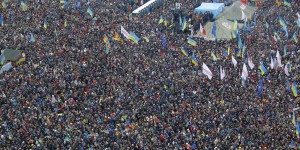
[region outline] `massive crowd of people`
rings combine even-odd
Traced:
[[[190,34],[172,32],[173,14],[170,10],[176,6],[173,0],[166,0],[162,6],[145,15],[128,15],[139,6],[138,1],[112,0],[66,0],[66,4],[50,0],[27,0],[23,2],[29,7],[23,11],[19,0],[6,0],[6,8],[1,8],[3,24],[0,30],[0,47],[24,50],[27,61],[14,66],[11,70],[0,75],[0,147],[7,149],[147,149],[280,149],[297,148],[300,143],[293,120],[293,108],[299,107],[296,98],[286,85],[288,80],[299,87],[300,57],[299,44],[293,40],[293,34],[300,32],[296,14],[300,12],[300,5],[298,0],[291,1],[291,8],[284,5],[279,6],[273,1],[267,1],[261,4],[254,17],[250,18],[251,31],[239,32],[242,40],[247,42],[247,56],[251,58],[256,67],[250,70],[246,85],[242,85],[241,73],[245,58],[239,57],[235,54],[238,50],[237,39],[208,41],[198,38],[193,38],[197,43],[196,47],[189,45],[186,39]],[[193,14],[194,5],[199,2],[182,0],[182,10],[189,18],[189,23],[194,22],[193,26],[198,26],[200,17]],[[275,58],[278,50],[282,57],[282,64],[289,62],[292,66],[288,77],[282,67],[270,68],[270,58]],[[135,33],[140,39],[138,45],[127,39],[120,33],[121,25],[127,30]],[[191,58],[181,54],[181,47],[184,47],[199,59],[199,67],[191,64]],[[204,75],[201,66],[204,61],[214,74],[211,80]],[[235,57],[238,63],[235,68],[230,59],[224,57],[222,52],[231,47],[230,55]],[[287,38],[278,21],[278,15],[285,20],[289,34]],[[260,75],[259,62],[263,62],[268,72],[264,75]],[[108,53],[103,39],[106,35],[110,41],[111,47]],[[220,65],[226,70],[225,79],[221,80],[219,76]],[[169,26],[158,23],[161,15],[165,16]],[[125,42],[112,40],[116,32]],[[259,87],[259,80],[262,80],[263,88],[260,94],[256,94]],[[162,45],[161,34],[164,34],[167,46]],[[274,43],[274,31],[281,39]],[[93,10],[93,18],[87,12],[88,7]],[[212,51],[219,59],[214,61],[211,55]],[[31,40],[31,33],[36,41]],[[264,26],[269,22],[269,27]],[[283,48],[286,47],[286,55]],[[143,38],[147,37],[149,42]]]

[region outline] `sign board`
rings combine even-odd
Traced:
[[[180,9],[182,4],[180,3],[175,3],[176,9]]]

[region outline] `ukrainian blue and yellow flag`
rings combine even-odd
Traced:
[[[197,63],[199,63],[197,58],[195,56],[193,52],[192,59],[192,63],[196,66],[200,65]]]
[[[265,25],[268,30],[269,27],[269,23],[267,22],[266,21]]]
[[[7,8],[6,0],[4,0],[2,3],[2,8],[5,9]]]
[[[243,77],[242,80],[242,86],[246,88],[247,88],[246,85],[246,81]]]
[[[94,14],[91,8],[89,7],[87,10],[87,14],[88,12],[90,16],[93,17]]]
[[[238,25],[236,18],[234,18],[234,23],[233,30],[236,31],[237,29],[237,23]]]
[[[162,14],[160,17],[159,24],[163,23],[164,21]]]
[[[188,38],[188,43],[193,46],[194,46],[198,45],[196,43],[196,41],[192,40],[194,39]]]
[[[298,135],[300,131],[300,125],[298,121],[296,123],[296,134]]]
[[[189,56],[189,54],[186,48],[182,47],[181,50],[181,52],[184,54],[182,55]]]
[[[217,61],[218,59],[213,52],[211,52],[211,56],[213,59],[213,61]]]
[[[35,39],[32,33],[30,33],[30,42],[35,42]]]
[[[106,46],[105,53],[108,54],[109,53],[109,49],[110,49],[107,44],[104,45]]]
[[[164,21],[164,26],[167,26],[168,24],[165,16]]]
[[[287,26],[285,22],[282,17],[279,16],[278,19],[279,17],[279,22],[282,27],[286,27]]]
[[[28,5],[26,4],[22,1],[21,4],[22,11],[26,11],[28,9]]]
[[[277,40],[281,40],[281,39],[277,33],[278,32],[274,32],[275,37],[276,35]]]
[[[286,35],[287,38],[288,36],[287,26],[283,26],[283,31],[285,31]]]
[[[288,7],[291,7],[291,3],[286,0],[284,0],[284,5]]]
[[[124,41],[119,37],[118,33],[114,33],[114,40],[121,42],[123,45],[124,43]]]
[[[45,19],[44,24],[44,28],[47,29],[48,25],[47,21]]]
[[[227,54],[230,55],[230,47],[228,47]]]
[[[297,93],[297,91],[296,82],[293,82],[292,85],[292,89],[291,87],[293,95],[296,97],[298,96]]]
[[[296,32],[294,32],[293,37],[294,42],[297,43],[298,43],[298,38]]]
[[[186,20],[185,16],[182,24],[182,31],[184,31],[185,30],[187,25]]]
[[[5,61],[5,57],[3,53],[1,56],[1,65],[4,65]]]
[[[295,116],[295,112],[293,110],[292,123],[296,126]]]
[[[104,34],[103,40],[106,45],[106,46],[110,51],[111,47],[108,37],[105,35]]]
[[[149,42],[149,40],[146,36],[142,37],[144,38],[146,42]]]
[[[261,72],[261,75],[263,75],[267,73],[267,70],[264,66],[262,62],[261,61],[259,68]]]
[[[240,57],[241,55],[241,49],[242,48],[238,47],[237,56]]]
[[[288,71],[291,72],[292,70],[292,66],[289,60],[287,63],[287,65]]]
[[[65,19],[64,23],[64,27],[67,27],[67,21]]]
[[[290,86],[291,88],[290,81],[288,79],[286,82],[286,87],[288,92],[290,92],[291,91]]]
[[[286,46],[284,46],[284,56],[283,54],[284,58],[287,54]]]
[[[130,33],[130,38],[133,42],[134,40],[134,43],[138,44],[138,43],[140,39],[140,38],[135,35],[135,33],[131,32]]]
[[[227,52],[224,50],[222,50],[223,54],[224,57],[228,57],[228,52]]]

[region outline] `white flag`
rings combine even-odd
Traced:
[[[286,63],[284,70],[286,75],[289,76],[289,73],[287,65],[288,66]]]
[[[193,37],[194,33],[194,29],[192,27],[191,29],[191,33],[190,37]]]
[[[121,26],[121,33],[128,39],[130,39],[130,34],[125,30],[123,26]]]
[[[223,67],[222,72],[223,79],[225,76],[225,69]]]
[[[242,18],[241,19],[245,21],[247,21],[247,17],[243,11],[242,12]]]
[[[276,55],[277,59],[277,62],[279,67],[282,67],[281,60],[282,57],[281,56],[278,50],[277,51]]]
[[[248,75],[247,67],[246,66],[244,62],[242,72],[242,77],[245,81],[247,79]]]
[[[274,62],[272,57],[271,58],[270,68],[273,69],[274,69]]]
[[[233,56],[232,57],[232,62],[234,65],[235,68],[237,64],[237,62]]]
[[[210,70],[206,64],[204,63],[203,62],[202,69],[202,73],[206,75],[207,75],[207,76],[211,81],[211,79],[213,76],[212,72]]]
[[[223,67],[221,65],[220,70],[220,79],[223,80],[225,76],[225,70],[221,68]]]
[[[255,65],[253,63],[251,57],[249,57],[248,60],[248,64],[251,69],[253,69]]]

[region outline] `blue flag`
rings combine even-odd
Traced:
[[[254,17],[254,22],[253,23],[255,28],[256,26],[256,17]]]
[[[262,80],[260,78],[259,83],[259,87],[257,91],[257,95],[259,95],[261,93],[263,86]]]
[[[251,35],[252,31],[250,24],[248,24],[248,30],[250,33]]]
[[[1,15],[0,18],[0,25],[3,26],[3,20]]]
[[[289,93],[291,91],[290,86],[290,81],[288,80],[286,82],[286,86]]]
[[[286,26],[285,26],[281,29],[283,29],[284,32],[285,30],[286,36],[287,38],[288,36],[288,32]]]
[[[3,53],[1,56],[1,65],[4,65],[5,61],[5,57]]]
[[[162,44],[165,48],[167,45],[166,40],[163,34],[161,38],[162,38]]]
[[[217,34],[216,32],[217,28],[216,23],[215,21],[212,29],[212,33],[216,38]]]

